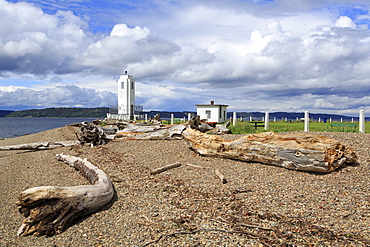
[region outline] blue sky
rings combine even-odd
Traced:
[[[275,111],[326,113],[342,114],[356,116],[361,108],[370,113],[370,30],[370,1],[336,0],[190,0],[186,1],[166,0],[142,1],[126,0],[100,1],[96,0],[48,0],[10,1],[0,0],[0,102],[0,109],[21,110],[27,108],[66,107],[96,107],[116,105],[117,78],[126,70],[135,77],[137,84],[136,103],[143,105],[145,110],[157,110],[178,111],[195,110],[195,104],[202,104],[213,100],[217,103],[230,105],[229,111]]]

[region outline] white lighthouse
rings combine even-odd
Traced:
[[[121,115],[125,115],[127,119],[133,119],[135,112],[135,81],[133,77],[134,76],[128,75],[125,71],[125,75],[121,75],[119,79],[117,80],[118,84],[118,114]]]
[[[126,70],[124,75],[120,75],[120,77],[117,81],[118,87],[118,106],[110,107],[109,112],[107,114],[107,118],[110,119],[127,120],[125,121],[131,120],[142,119],[143,117],[142,113],[143,109],[143,105],[135,105],[135,81],[133,76],[127,74]]]

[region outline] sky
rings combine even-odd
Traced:
[[[370,114],[370,1],[366,0],[139,0],[30,0],[26,1],[0,0],[0,110],[36,109],[54,107],[108,107],[117,105],[117,78],[126,71],[136,79],[136,104],[143,105],[145,111],[155,110],[166,111],[196,111],[195,104],[215,103],[229,105],[228,111],[248,111],[329,113],[356,116],[361,109]]]

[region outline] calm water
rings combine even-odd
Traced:
[[[65,125],[73,123],[78,123],[84,121],[90,122],[96,118],[3,118],[0,117],[0,139],[6,138],[10,138],[36,133],[47,130],[65,126]]]

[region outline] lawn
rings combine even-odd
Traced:
[[[269,122],[269,130],[265,130],[262,126],[255,129],[252,124],[246,121],[241,122],[237,121],[235,126],[230,125],[229,128],[233,134],[259,133],[268,131],[281,132],[304,131],[304,122],[296,121],[289,122],[283,121]],[[358,132],[358,127],[347,126],[341,127],[331,127],[331,123],[315,122],[309,122],[309,131],[316,132],[328,131],[329,132]],[[370,134],[370,122],[365,122],[365,132]]]

